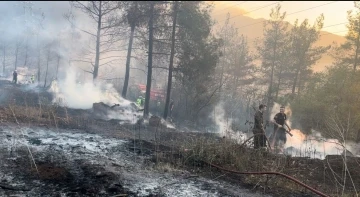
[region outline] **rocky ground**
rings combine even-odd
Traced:
[[[0,165],[0,196],[316,196],[299,186],[290,185],[288,180],[271,176],[263,176],[237,175],[220,171],[205,165],[189,164],[186,160],[186,149],[191,148],[197,139],[206,139],[221,144],[224,140],[211,133],[191,132],[184,132],[176,129],[169,125],[150,125],[146,120],[143,124],[136,120],[139,116],[134,108],[124,110],[118,109],[110,113],[120,113],[122,117],[128,117],[126,122],[110,118],[106,114],[106,108],[112,106],[103,106],[102,110],[88,110],[72,109],[51,105],[51,95],[43,89],[25,85],[16,85],[0,80]],[[343,165],[342,158],[338,156],[330,156],[325,160],[302,158],[292,158],[281,156],[268,155],[261,163],[263,169],[278,171],[288,174],[328,194],[341,193],[341,188],[337,187],[343,172]],[[349,159],[351,180],[347,177],[346,182],[355,184],[347,184],[346,191],[352,191],[354,187],[360,185],[360,159]],[[233,149],[237,154],[248,155],[248,171],[259,163],[251,150],[236,145]],[[227,168],[234,168],[234,165],[223,165]],[[172,159],[166,159],[170,153]]]

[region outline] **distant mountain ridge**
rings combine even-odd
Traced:
[[[254,46],[253,42],[254,42],[256,38],[263,38],[263,23],[266,19],[261,18],[257,19],[252,18],[247,16],[240,15],[246,13],[246,11],[237,6],[233,6],[225,5],[220,2],[214,1],[214,8],[210,16],[216,21],[215,28],[219,28],[223,25],[226,18],[226,14],[229,13],[231,17],[235,17],[229,21],[234,25],[238,30],[240,36],[242,34],[248,38],[248,42],[252,50],[254,50]],[[342,36],[341,36],[324,31],[321,31],[321,34],[327,34],[322,36],[316,43],[317,46],[326,46],[330,45],[334,42],[339,43],[344,43],[346,39]],[[328,54],[324,54],[322,57],[313,68],[314,71],[322,71],[326,68],[324,67],[332,64],[333,60]],[[289,22],[289,27],[293,26]]]

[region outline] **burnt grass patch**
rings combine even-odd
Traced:
[[[4,171],[15,173],[15,180],[12,180],[12,185],[15,182],[22,182],[26,186],[14,188],[9,185],[7,189],[9,195],[13,191],[30,191],[29,195],[39,196],[61,196],[61,194],[66,194],[66,196],[105,196],[125,194],[128,196],[137,196],[136,194],[123,187],[120,176],[108,171],[101,165],[92,164],[88,161],[83,159],[76,159],[72,161],[66,160],[64,156],[58,153],[54,154],[51,151],[42,153],[47,155],[35,155],[36,168],[29,157],[28,149],[17,149],[14,158],[6,161],[8,167]],[[1,181],[0,185],[7,185],[6,181]]]
[[[133,140],[127,144],[129,151],[133,151],[138,154],[152,156],[148,162],[160,165],[168,163],[175,169],[184,169],[195,175],[201,176],[213,180],[219,179],[250,190],[276,196],[286,196],[299,197],[318,196],[309,190],[285,178],[278,175],[242,175],[223,171],[209,165],[209,163],[215,164],[226,169],[243,172],[263,172],[267,171],[280,172],[289,175],[313,188],[330,196],[341,196],[342,187],[339,183],[347,182],[344,189],[344,194],[351,196],[355,195],[355,189],[360,182],[360,158],[351,157],[347,157],[348,172],[352,176],[347,176],[345,181],[341,174],[345,172],[343,157],[340,155],[328,155],[324,160],[301,157],[293,157],[281,155],[276,155],[266,152],[257,151],[240,146],[232,144],[225,140],[209,144],[205,142],[195,142],[192,146],[188,145],[187,149],[159,144],[155,142],[150,142],[142,140]]]
[[[7,90],[1,97],[0,116],[0,124],[16,124],[16,120],[22,125],[42,126],[47,128],[80,129],[84,132],[130,140],[127,145],[128,151],[142,155],[151,156],[148,162],[157,164],[168,163],[174,168],[185,169],[192,173],[212,179],[220,179],[248,189],[278,196],[315,196],[307,190],[284,178],[273,175],[240,175],[224,172],[209,166],[206,162],[213,163],[228,169],[240,171],[275,171],[287,174],[331,196],[338,196],[342,189],[341,184],[346,182],[345,193],[351,196],[355,193],[352,181],[357,188],[360,184],[360,159],[349,157],[347,163],[349,174],[344,181],[343,176],[345,170],[342,156],[329,156],[324,160],[304,158],[295,158],[259,153],[251,149],[246,148],[227,140],[216,137],[212,134],[204,133],[181,132],[163,127],[154,127],[147,125],[134,125],[130,124],[122,125],[116,120],[104,120],[95,118],[92,110],[79,110],[56,106],[50,103],[51,98],[43,89],[38,93],[25,90],[0,81],[0,91]],[[65,193],[69,196],[106,196],[119,194],[137,195],[123,188],[120,177],[111,172],[107,172],[103,167],[81,160],[68,161],[65,156],[57,153],[50,153],[41,156],[34,155],[38,171],[32,163],[27,150],[20,150],[16,150],[17,156],[9,155],[15,159],[5,159],[8,168],[4,170],[14,172],[17,180],[25,182],[25,186],[18,191],[32,189],[41,196],[60,196],[60,193]],[[30,139],[32,144],[42,144],[35,139]],[[40,108],[39,101],[43,101]]]

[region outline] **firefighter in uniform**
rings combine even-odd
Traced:
[[[254,138],[254,149],[258,149],[261,148],[266,147],[266,138],[264,126],[263,119],[263,114],[266,109],[266,105],[262,104],[259,106],[259,110],[255,113],[254,120],[254,126],[253,130]]]
[[[287,117],[285,113],[285,107],[283,106],[280,107],[280,112],[275,115],[273,121],[272,121],[274,124],[274,131],[271,137],[270,138],[271,144],[277,147],[283,147],[283,146],[286,142],[286,131],[284,127],[285,124],[288,129],[289,129],[289,133],[291,130],[290,126],[286,123]]]

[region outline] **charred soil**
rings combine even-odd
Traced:
[[[237,187],[247,188],[251,190],[276,196],[316,196],[308,190],[282,177],[274,175],[239,175],[222,171],[209,166],[208,163],[213,163],[227,169],[242,171],[276,171],[289,175],[318,190],[331,196],[337,196],[343,193],[350,196],[355,196],[357,188],[360,184],[360,158],[348,157],[345,163],[343,156],[329,156],[324,160],[305,158],[297,158],[258,151],[237,144],[228,139],[220,138],[211,133],[189,132],[184,132],[168,128],[164,125],[151,126],[147,124],[120,124],[120,120],[108,120],[99,118],[94,110],[71,109],[52,104],[52,96],[44,89],[30,89],[26,87],[12,84],[6,81],[0,81],[0,90],[2,94],[0,98],[0,122],[3,128],[35,128],[52,129],[59,133],[71,131],[75,133],[95,134],[107,138],[126,140],[126,151],[135,155],[130,158],[137,156],[143,163],[143,168],[158,166],[171,166],[160,169],[167,171],[183,170],[190,173],[189,177],[205,177],[212,180],[220,180]],[[81,158],[69,160],[67,154],[49,149],[46,153],[34,155],[34,161],[30,158],[28,150],[24,148],[13,150],[9,151],[4,149],[0,150],[3,158],[0,167],[21,181],[23,185],[14,186],[11,181],[3,177],[0,181],[0,187],[5,195],[18,194],[24,194],[36,196],[60,196],[64,194],[68,196],[106,196],[126,194],[128,196],[165,196],[161,191],[151,192],[143,195],[127,189],[121,175],[116,171],[125,167],[121,164],[110,164],[112,171],[102,165],[94,164]],[[220,196],[239,196],[229,190],[211,185],[207,188],[207,183],[201,183],[204,190],[216,190]],[[28,138],[28,142],[34,146],[43,142]],[[24,137],[22,133],[14,131],[18,137]],[[78,150],[77,155],[86,154]],[[8,137],[11,142],[15,135]],[[73,151],[80,147],[71,147]]]

